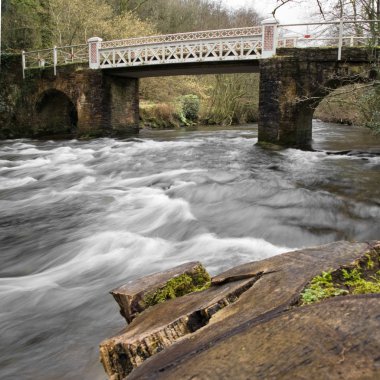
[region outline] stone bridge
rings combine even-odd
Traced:
[[[376,75],[373,65],[377,50],[362,47],[344,46],[355,44],[351,36],[347,45],[342,32],[343,21],[338,22],[341,28],[339,38],[335,38],[336,46],[329,47],[299,48],[297,39],[279,34],[280,26],[273,20],[266,20],[261,27],[188,33],[114,41],[103,41],[99,38],[90,39],[89,44],[22,53],[22,71],[15,68],[16,62],[2,65],[3,96],[14,99],[13,106],[6,108],[5,121],[13,125],[13,131],[23,129],[35,136],[46,134],[101,136],[121,136],[139,132],[139,78],[153,76],[194,75],[218,73],[260,73],[259,132],[259,142],[298,147],[310,146],[312,135],[312,117],[315,109],[324,96],[337,87],[354,82],[368,80]],[[12,133],[5,133],[5,137],[12,137]]]

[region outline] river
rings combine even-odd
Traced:
[[[263,259],[292,249],[322,244],[342,239],[363,241],[380,238],[380,156],[355,153],[351,155],[328,155],[326,151],[354,149],[368,151],[380,148],[380,138],[375,138],[366,129],[315,122],[313,147],[321,152],[302,151],[293,149],[267,150],[257,147],[257,127],[249,126],[227,129],[206,128],[194,131],[143,131],[139,137],[125,140],[101,139],[90,141],[45,141],[21,140],[0,142],[0,379],[36,380],[81,379],[96,380],[106,378],[98,359],[98,343],[124,327],[116,304],[107,292],[128,280],[189,261],[200,260],[212,274],[245,262]]]

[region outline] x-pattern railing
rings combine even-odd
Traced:
[[[222,39],[232,37],[255,36],[261,36],[262,28],[258,26],[253,27],[239,28],[216,30],[193,32],[172,34],[141,37],[117,40],[101,42],[100,47],[102,49],[118,47],[139,46],[149,44],[167,43],[185,41],[207,40],[212,39]]]
[[[176,63],[183,63],[239,60],[248,59],[260,59],[261,37],[254,39],[247,37],[233,38],[229,37],[228,39],[187,41],[165,44],[150,44],[117,48],[103,48],[99,50],[101,68],[133,66]]]

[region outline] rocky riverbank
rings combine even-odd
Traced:
[[[146,300],[146,295],[162,292],[168,282],[185,275],[190,294],[178,297],[172,292],[166,293],[168,300],[151,307],[147,302],[140,303],[140,311],[124,331],[102,343],[100,347],[101,359],[109,378],[113,380],[127,379],[218,379],[223,378],[246,379],[287,378],[332,379],[372,379],[380,377],[380,358],[378,352],[380,337],[380,297],[376,290],[379,282],[380,256],[380,241],[367,243],[338,242],[319,247],[290,252],[261,261],[242,265],[212,278],[211,286],[204,290],[193,292],[195,283],[202,287],[207,283],[207,276],[199,283],[199,273],[205,273],[199,263],[192,263],[124,285],[116,292],[123,316],[128,305],[136,304],[136,295],[138,300]],[[339,295],[332,294],[325,300],[302,306],[301,298],[314,282],[316,277],[329,273],[337,278],[345,271],[359,273],[374,285],[371,291],[354,292],[348,288]],[[179,281],[182,294],[188,293],[183,281]]]

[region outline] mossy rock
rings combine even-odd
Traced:
[[[152,274],[136,280],[127,283],[118,288],[111,291],[111,293],[120,307],[121,314],[129,324],[139,314],[150,307],[167,300],[183,296],[190,293],[197,292],[208,288],[211,283],[211,278],[201,263],[197,262],[189,262],[162,272]]]
[[[192,272],[182,274],[167,281],[165,285],[154,292],[150,292],[145,295],[142,301],[145,307],[153,306],[159,303],[195,292],[207,289],[211,284],[211,279],[209,275],[206,271],[203,266],[199,266]]]
[[[297,305],[305,305],[314,303],[331,297],[342,296],[350,294],[356,295],[361,294],[373,294],[380,293],[380,246],[376,246],[350,265],[342,267],[336,270],[330,270],[314,277],[303,291]]]

